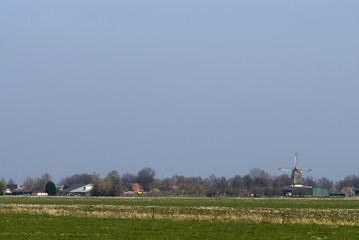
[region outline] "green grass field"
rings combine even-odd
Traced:
[[[39,215],[19,214],[0,214],[1,221],[0,228],[0,239],[129,239],[212,239],[210,240],[219,239],[357,239],[359,235],[359,227],[338,226],[306,225],[257,224],[239,223],[208,222],[188,221],[172,221],[150,220],[128,219],[109,219],[66,217]]]
[[[359,238],[359,199],[315,199],[297,198],[271,199],[201,198],[149,198],[145,197],[133,198],[60,197],[0,197],[0,239],[146,239],[355,239]]]
[[[213,206],[218,207],[249,208],[261,208],[265,207],[274,208],[304,208],[325,209],[329,208],[344,209],[359,209],[359,198],[276,198],[232,198],[228,197],[218,198],[175,198],[159,197],[155,198],[149,197],[130,197],[126,198],[96,197],[44,197],[10,196],[0,197],[0,204],[54,204],[71,205],[75,204],[80,205],[114,205],[137,206],[173,206],[184,207],[188,206],[195,207],[209,207]]]

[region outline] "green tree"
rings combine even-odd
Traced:
[[[46,184],[46,193],[48,193],[48,195],[52,196],[56,195],[56,188],[55,184],[51,181],[48,181]]]
[[[94,178],[92,182],[93,184],[92,195],[95,196],[111,196],[112,190],[112,185],[110,181],[111,180],[106,179],[96,178]]]
[[[92,178],[92,182],[93,186],[91,195],[94,196],[100,196],[100,178],[99,174],[95,173],[94,173]]]
[[[5,182],[4,181],[0,181],[0,195],[5,195],[6,189],[7,187]]]
[[[100,195],[103,196],[111,196],[112,194],[112,185],[110,180],[106,179],[100,179]]]
[[[92,194],[94,196],[111,196],[112,190],[113,190],[111,181],[110,180],[106,178],[105,179],[99,178],[101,177],[97,174],[95,173],[93,174],[92,185],[93,183]]]
[[[107,174],[106,179],[106,180],[110,181],[111,185],[111,190],[109,195],[114,196],[119,196],[122,192],[123,188],[122,186],[122,182],[119,173],[115,170],[113,170]]]

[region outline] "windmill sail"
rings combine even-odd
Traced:
[[[302,172],[307,172],[312,170],[310,169],[300,169],[297,167],[298,161],[298,153],[295,153],[294,164],[294,165],[293,169],[285,168],[280,168],[280,170],[285,170],[283,171],[291,172],[291,187],[303,187],[303,183]]]

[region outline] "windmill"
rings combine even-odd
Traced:
[[[304,187],[303,184],[302,177],[301,173],[306,172],[308,172],[312,170],[310,169],[301,169],[297,168],[298,154],[299,153],[295,153],[294,164],[294,168],[290,169],[291,168],[279,168],[279,170],[287,171],[289,174],[291,171],[291,186],[289,187]]]

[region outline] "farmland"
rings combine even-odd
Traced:
[[[9,239],[13,238],[42,239],[50,237],[57,239],[66,238],[88,238],[147,239],[245,239],[251,238],[260,239],[285,239],[289,238],[300,239],[319,239],[325,237],[329,239],[351,239],[359,233],[359,199],[329,199],[289,198],[267,199],[261,198],[255,199],[223,198],[149,198],[145,197],[133,198],[105,198],[83,197],[0,197],[0,213],[1,219],[0,230],[0,239],[4,238]]]

